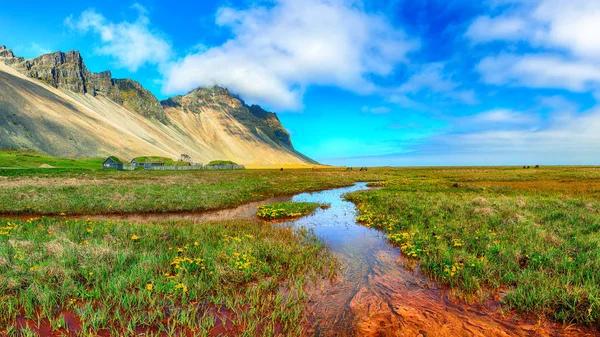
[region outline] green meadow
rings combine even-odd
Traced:
[[[343,168],[268,170],[154,172],[140,171],[101,171],[86,161],[73,168],[55,161],[57,169],[15,168],[23,156],[4,154],[13,167],[0,172],[0,213],[37,215],[30,221],[0,220],[0,331],[16,334],[13,323],[19,315],[37,322],[49,322],[55,330],[65,329],[61,309],[76,312],[85,331],[141,331],[175,334],[185,331],[202,334],[228,324],[238,326],[248,335],[301,335],[306,327],[307,286],[313,279],[333,277],[340,268],[324,244],[309,232],[256,221],[224,221],[199,225],[179,222],[136,224],[36,218],[40,215],[204,211],[225,208],[271,197],[352,185],[358,181],[368,181],[377,188],[345,196],[357,205],[359,223],[386,232],[389,241],[400,249],[404,257],[397,268],[414,268],[447,287],[450,294],[470,303],[492,301],[501,304],[501,309],[534,317],[547,317],[560,323],[600,327],[600,167],[544,167],[537,169],[510,167],[371,168],[368,172],[348,171]],[[320,204],[284,203],[263,206],[258,212],[268,219],[296,217],[313,212]],[[197,313],[199,303],[211,313]],[[33,168],[40,159],[26,158]]]

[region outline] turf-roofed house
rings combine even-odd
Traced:
[[[115,156],[110,156],[102,163],[102,167],[105,169],[117,169],[122,170],[123,168],[123,163],[120,159]]]

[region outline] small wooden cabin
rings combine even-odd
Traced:
[[[121,160],[114,156],[109,156],[102,164],[103,169],[115,169],[122,170],[123,168],[123,163]]]

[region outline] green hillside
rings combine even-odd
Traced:
[[[34,152],[19,151],[13,150],[0,150],[0,168],[20,169],[47,168],[67,168],[88,169],[92,170],[101,168],[102,163],[105,158],[94,158],[72,159],[58,158]]]

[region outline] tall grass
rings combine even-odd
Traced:
[[[297,335],[304,330],[305,283],[316,277],[332,277],[337,264],[324,245],[310,232],[272,225],[240,221],[200,224],[170,222],[144,225],[87,221],[61,221],[41,218],[27,221],[0,220],[0,334],[19,333],[14,324],[21,315],[33,322],[44,322],[60,333],[66,331],[65,310],[78,318],[82,334],[113,333],[121,334],[141,330],[171,334],[184,332],[202,335],[221,325],[235,327],[235,334]]]

